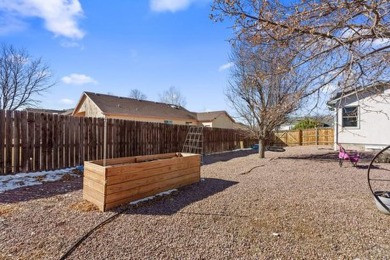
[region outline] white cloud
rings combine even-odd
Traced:
[[[219,71],[221,72],[226,70],[229,69],[234,66],[234,63],[233,62],[229,62],[229,63],[224,64],[219,67],[218,71]]]
[[[152,11],[157,12],[163,12],[167,11],[174,12],[184,10],[188,8],[191,4],[200,0],[150,0],[150,7]]]
[[[70,105],[74,104],[74,101],[70,99],[66,98],[64,98],[60,100],[60,103],[68,105]]]
[[[68,84],[81,85],[85,84],[92,83],[96,84],[97,82],[96,80],[86,75],[74,73],[67,76],[65,76],[61,79],[63,83]]]
[[[78,48],[82,50],[84,49],[84,46],[79,43],[75,41],[61,41],[60,45],[65,48]]]
[[[5,14],[2,16],[0,16],[0,35],[6,35],[15,32],[23,31],[27,26],[27,24],[22,21],[19,20],[12,16]]]
[[[84,37],[85,33],[79,28],[77,23],[79,18],[83,16],[83,11],[79,0],[4,0],[0,0],[0,10],[7,15],[11,16],[15,19],[19,19],[27,17],[38,17],[44,20],[45,28],[57,36],[61,36],[73,39],[80,39]]]

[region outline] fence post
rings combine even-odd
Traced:
[[[298,135],[298,145],[301,146],[302,146],[302,131],[300,128]]]
[[[316,126],[315,131],[316,135],[315,133],[316,136],[316,144],[318,147],[319,138],[318,133],[318,129]]]

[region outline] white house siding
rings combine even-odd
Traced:
[[[202,122],[201,125],[205,127],[213,127],[213,126],[212,122]]]
[[[390,100],[389,96],[390,92],[388,89],[383,95],[373,95],[371,96],[367,93],[359,95],[359,98],[355,95],[347,97],[342,101],[339,109],[337,109],[338,125],[335,124],[335,131],[338,136],[336,140],[339,143],[347,147],[352,147],[362,149],[378,149],[385,146],[390,145]],[[347,107],[350,106],[358,106],[358,127],[342,127],[342,107]]]

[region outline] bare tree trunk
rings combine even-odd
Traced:
[[[265,158],[265,139],[259,139],[259,150],[258,148],[259,154],[259,158]]]

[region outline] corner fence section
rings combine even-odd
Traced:
[[[86,161],[103,159],[104,149],[108,159],[121,157],[167,153],[181,151],[189,128],[185,125],[172,125],[114,119],[107,119],[107,145],[104,147],[104,118],[87,118],[41,113],[35,113],[24,111],[18,111],[0,110],[0,175],[27,172],[45,171],[77,166]],[[246,147],[251,143],[239,131],[232,129],[204,128],[203,152],[207,154],[240,148],[240,141],[244,141]]]
[[[334,128],[315,128],[313,129],[298,130],[280,131],[274,132],[274,134],[271,143],[277,146],[296,146],[319,145],[334,145]]]

